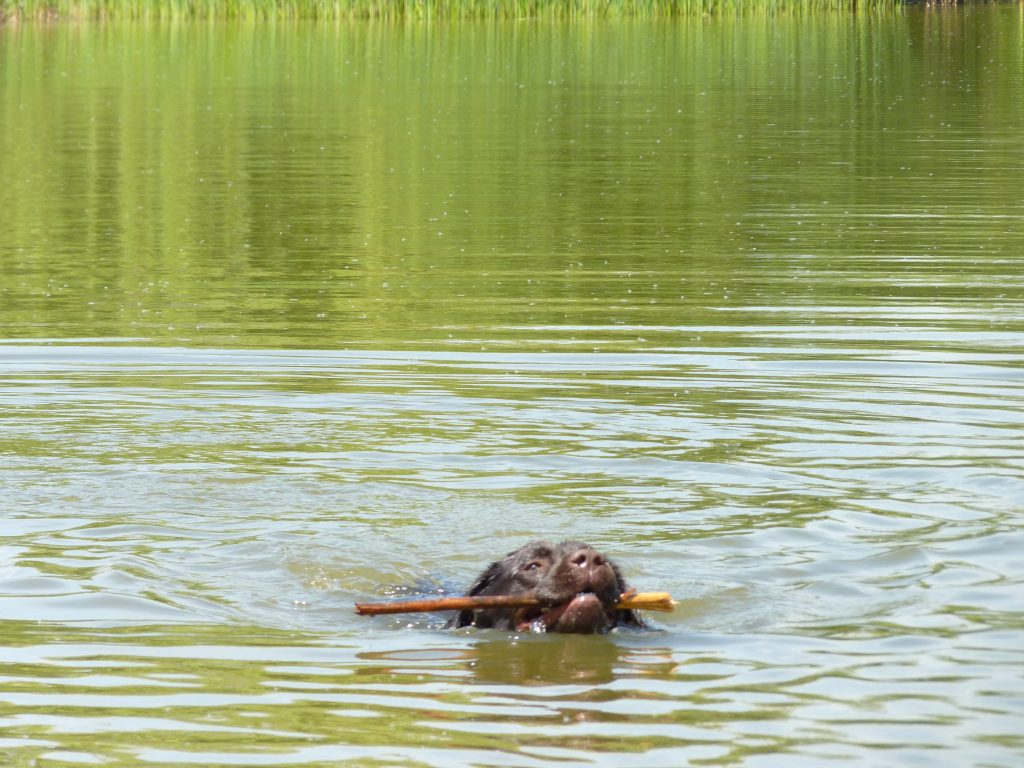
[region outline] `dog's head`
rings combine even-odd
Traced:
[[[508,554],[504,559],[491,564],[478,578],[469,590],[468,595],[512,595],[533,594],[541,605],[522,608],[501,608],[461,611],[452,623],[457,627],[471,626],[518,630],[591,634],[605,632],[617,626],[643,627],[643,623],[633,610],[616,610],[615,606],[626,586],[617,566],[587,544],[576,541],[557,542],[533,541]]]

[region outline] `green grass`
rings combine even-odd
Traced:
[[[58,18],[81,19],[204,19],[208,18],[281,19],[313,18],[328,19],[361,18],[411,19],[449,18],[578,18],[631,16],[646,17],[821,10],[846,10],[895,7],[900,0],[0,0],[0,19],[47,19]]]

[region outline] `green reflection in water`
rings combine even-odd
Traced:
[[[385,19],[389,20],[496,19],[516,20],[600,18],[611,17],[672,17],[682,15],[798,12],[837,9],[847,11],[893,7],[894,0],[785,0],[620,0],[613,3],[600,0],[193,0],[151,0],[143,3],[131,0],[0,0],[0,24],[7,18],[16,21],[26,19],[51,20],[55,18],[90,19],[206,19],[210,18],[253,19]]]
[[[385,346],[482,340],[519,345],[593,343],[632,348],[678,338],[678,328],[763,322],[768,307],[775,321],[801,321],[808,306],[844,309],[843,323],[857,323],[861,312],[894,323],[919,306],[941,314],[946,302],[985,313],[998,308],[1022,279],[1005,259],[1024,248],[1020,183],[1024,145],[1019,7],[988,7],[884,16],[814,15],[800,18],[579,24],[425,25],[91,25],[0,28],[0,210],[0,317],[8,337],[141,337],[168,344],[289,347]]]

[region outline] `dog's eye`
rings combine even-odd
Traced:
[[[543,562],[535,560],[531,562],[524,566],[523,570],[530,571],[538,569],[543,567]]]

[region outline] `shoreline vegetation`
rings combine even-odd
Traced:
[[[0,0],[0,22],[121,19],[129,20],[216,19],[388,19],[392,20],[441,19],[507,19],[540,18],[561,19],[619,17],[662,17],[815,11],[851,11],[895,8],[906,4],[908,0]]]

